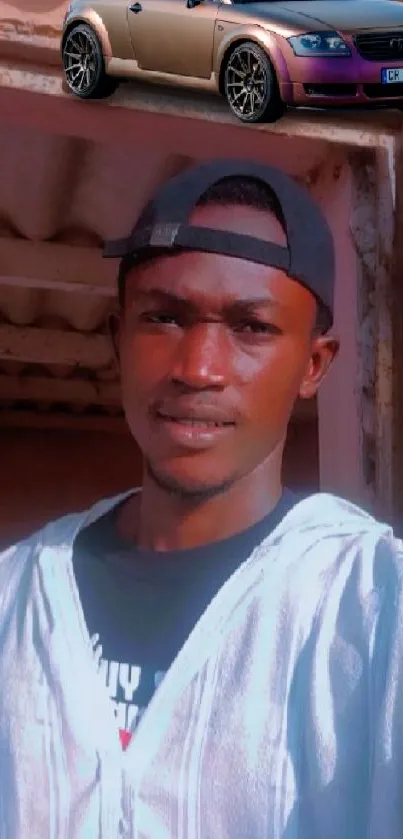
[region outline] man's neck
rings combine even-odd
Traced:
[[[282,494],[281,473],[281,463],[277,465],[271,462],[269,470],[267,464],[263,464],[252,474],[236,482],[227,490],[199,501],[163,489],[146,475],[142,492],[130,498],[118,513],[117,520],[118,532],[127,539],[132,540],[139,548],[162,551],[189,549],[228,538],[247,529],[270,513],[275,508]]]

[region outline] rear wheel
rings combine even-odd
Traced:
[[[108,76],[105,71],[105,66],[101,44],[93,29],[88,25],[83,23],[75,26],[70,29],[65,37],[62,49],[62,58],[65,77],[69,90],[77,96],[83,99],[100,98],[105,98],[114,92],[118,84],[117,80]]]
[[[252,42],[244,42],[236,47],[230,54],[225,67],[224,84],[224,89],[226,97],[231,109],[237,118],[246,123],[273,122],[279,119],[285,111],[285,106],[281,99],[276,76],[270,60],[262,48]]]

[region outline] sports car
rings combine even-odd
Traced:
[[[398,0],[134,0],[72,0],[65,17],[61,41],[63,69],[68,89],[81,99],[102,98],[112,93],[121,79],[130,78],[213,90],[224,96],[236,117],[246,123],[274,121],[282,115],[286,106],[330,107],[369,104],[403,105],[403,4]]]

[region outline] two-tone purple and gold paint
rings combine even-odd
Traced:
[[[281,65],[277,69],[282,99],[288,104],[318,106],[328,106],[377,103],[392,103],[397,99],[403,100],[403,4],[390,0],[300,0],[283,4],[289,9],[299,7],[303,14],[311,13],[317,20],[310,30],[280,33],[276,35],[277,46],[282,55]],[[302,29],[300,23],[296,30]]]
[[[244,122],[274,121],[280,117],[287,105],[335,106],[403,103],[403,3],[398,0],[138,0],[129,5],[127,0],[72,0],[65,18],[61,45],[65,79],[70,90],[82,99],[97,98],[113,93],[120,76],[213,90],[225,96],[234,114]]]

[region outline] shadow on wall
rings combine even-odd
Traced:
[[[82,510],[101,498],[113,495],[141,483],[141,456],[130,435],[103,432],[15,429],[3,428],[0,437],[0,461],[2,465],[0,481],[0,549],[27,536],[48,521],[71,512]],[[306,422],[290,427],[285,462],[285,484],[303,494],[316,490],[318,483],[318,439],[316,423]]]
[[[3,428],[0,435],[0,461],[2,465],[0,481],[0,548],[26,536],[48,521],[68,513],[84,509],[100,498],[120,492],[141,480],[141,461],[138,450],[129,435],[92,431],[81,431],[10,429]]]

